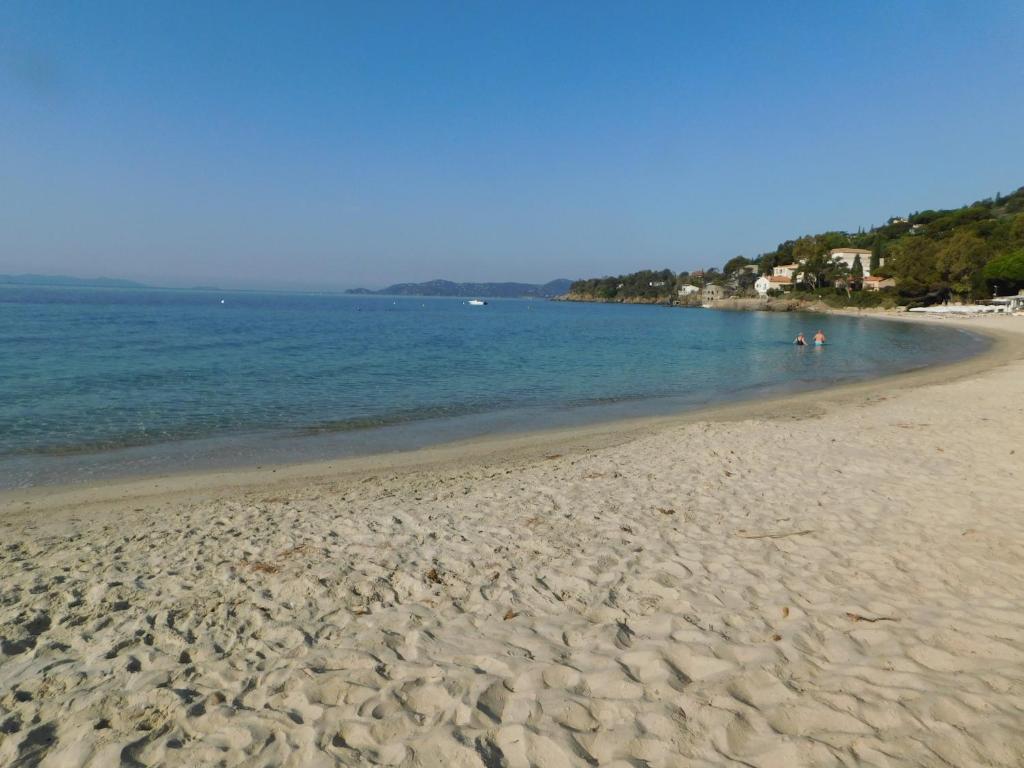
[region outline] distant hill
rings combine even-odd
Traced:
[[[552,298],[568,292],[572,282],[566,279],[557,279],[542,285],[511,282],[491,283],[457,283],[446,280],[437,280],[421,283],[405,283],[395,284],[378,291],[359,288],[345,291],[349,294],[358,294],[466,297],[513,298]]]
[[[122,279],[100,277],[94,278],[79,278],[67,276],[57,276],[30,274],[22,274],[20,275],[0,275],[0,284],[38,286],[65,286],[88,287],[125,288],[146,288],[151,287],[141,283]]]

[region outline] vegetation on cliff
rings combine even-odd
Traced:
[[[667,269],[661,270],[644,270],[631,274],[574,281],[571,286],[569,293],[571,297],[579,297],[585,300],[604,301],[621,301],[633,303],[656,303],[669,300],[677,294],[677,286],[680,276]]]

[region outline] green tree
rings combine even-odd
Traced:
[[[1015,245],[1024,246],[1024,213],[1020,213],[1013,217],[1009,226],[1009,238]]]
[[[997,257],[988,262],[982,271],[983,277],[995,291],[1011,293],[1024,287],[1024,247],[1007,253]]]
[[[742,290],[749,290],[753,288],[753,286],[757,279],[755,275],[749,271],[743,270],[736,275],[737,286]]]
[[[761,255],[757,262],[760,274],[764,274],[771,275],[774,267],[785,262],[783,262],[778,252],[770,252]]]
[[[856,254],[851,268],[850,269],[850,276],[854,282],[859,284],[863,281],[864,271],[860,254]]]
[[[774,253],[776,258],[775,265],[781,265],[790,263],[794,260],[793,251],[797,241],[793,240],[789,240],[778,245]]]
[[[869,264],[870,273],[873,274],[880,268],[883,253],[882,250],[883,246],[881,237],[876,237],[873,244]]]
[[[800,273],[803,281],[816,288],[828,285],[829,274],[834,266],[824,247],[817,237],[808,236],[799,239],[795,244],[792,252],[793,260],[801,265]]]
[[[729,276],[746,266],[754,262],[741,255],[732,258],[726,262],[722,270],[724,275]]]
[[[912,285],[922,287],[922,293],[932,288],[941,287],[942,280],[936,268],[936,253],[938,249],[934,241],[920,237],[907,237],[900,240],[890,253],[886,265],[886,271],[903,283],[907,283],[908,287]]]
[[[814,236],[806,236],[797,240],[793,245],[790,256],[792,261],[798,263],[805,261],[820,254],[822,250]]]
[[[815,242],[818,248],[825,251],[829,251],[836,248],[848,247],[852,245],[852,241],[850,235],[844,232],[831,231],[823,233],[814,237]]]
[[[955,293],[964,296],[971,295],[976,287],[980,287],[974,278],[979,274],[992,255],[991,248],[985,240],[969,230],[959,229],[941,243],[935,257],[936,268],[942,281],[948,284]]]
[[[852,274],[850,269],[844,261],[840,260],[836,260],[828,259],[828,265],[825,271],[825,282],[834,284],[840,282],[848,285]]]

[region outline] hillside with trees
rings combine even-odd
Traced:
[[[896,286],[885,295],[871,297],[871,301],[910,304],[948,299],[971,301],[1024,289],[1024,186],[1008,196],[998,195],[951,210],[926,210],[892,218],[884,224],[858,233],[830,231],[788,240],[752,259],[737,255],[720,269],[693,274],[664,271],[643,271],[627,275],[575,281],[569,295],[582,300],[664,302],[672,300],[681,284],[721,283],[740,295],[753,295],[752,286],[757,274],[771,274],[774,266],[801,264],[799,280],[793,288],[795,296],[831,298],[830,303],[864,303],[868,297],[857,296],[866,267],[872,275],[895,278]],[[839,248],[868,249],[867,264],[856,259],[852,267],[831,261],[829,251]],[[756,270],[744,268],[756,264]]]
[[[668,269],[661,270],[644,270],[631,274],[575,281],[570,288],[569,297],[576,300],[636,303],[668,303],[677,293],[677,285],[681,276]]]

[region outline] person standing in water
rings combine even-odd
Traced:
[[[806,345],[806,341],[803,332],[799,332],[793,343],[794,344],[800,346]]]
[[[816,333],[814,337],[814,342],[815,346],[820,346],[824,345],[826,341],[826,336],[820,328]]]

